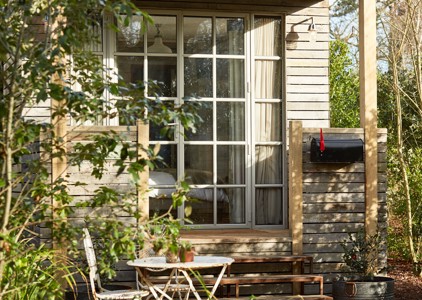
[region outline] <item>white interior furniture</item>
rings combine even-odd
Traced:
[[[172,298],[167,294],[169,287],[187,282],[190,288],[187,292],[185,298],[189,298],[189,292],[192,292],[197,300],[201,300],[201,298],[193,283],[190,273],[193,271],[198,273],[202,269],[221,267],[220,272],[217,277],[211,291],[207,295],[207,299],[212,299],[228,266],[233,263],[233,259],[228,257],[214,256],[195,256],[194,261],[182,263],[183,262],[169,263],[165,262],[165,257],[150,257],[128,261],[128,265],[135,267],[141,279],[142,284],[148,287],[152,295],[158,300],[165,298],[172,300]],[[170,274],[165,284],[161,285],[154,284],[149,277],[147,270],[151,268],[167,270],[170,270]]]
[[[89,266],[89,277],[92,293],[94,297],[94,300],[101,299],[110,299],[108,300],[117,299],[136,299],[140,300],[150,294],[147,290],[116,290],[110,291],[102,288],[97,266],[95,252],[91,238],[88,229],[84,228],[83,230],[84,234],[84,246],[86,254],[87,261]],[[98,293],[96,287],[96,283],[99,290]]]

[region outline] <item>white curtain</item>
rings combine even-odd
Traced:
[[[276,60],[267,60],[261,57],[255,61],[255,99],[263,100],[255,103],[256,129],[256,142],[263,142],[280,141],[281,132],[280,107],[279,103],[263,102],[267,99],[280,99],[281,79],[277,74],[279,74],[280,63]],[[280,188],[256,188],[255,199],[256,224],[261,225],[281,224],[282,220],[282,194]],[[256,147],[256,165],[255,180],[257,184],[269,184],[280,183],[281,179],[281,148],[278,146],[262,145]],[[269,18],[257,18],[255,24],[255,56],[277,56],[279,47],[280,40],[278,40],[280,27],[279,19]]]
[[[231,59],[230,62],[229,74],[230,82],[230,96],[233,98],[238,98],[244,96],[244,61],[239,59]],[[238,151],[239,148],[235,146],[231,146],[229,154],[230,174],[229,173],[230,182],[237,184],[243,184],[245,179],[245,156],[244,151]],[[232,188],[229,190],[230,204],[230,224],[240,224],[245,222],[245,204],[244,189],[240,188]],[[230,134],[232,138],[240,136],[245,133],[244,118],[244,107],[237,102],[232,102],[230,106],[231,108],[231,115]],[[234,30],[228,30],[229,42],[229,53],[236,53],[236,49],[242,47],[242,45],[238,45],[239,41],[238,36],[245,33]]]

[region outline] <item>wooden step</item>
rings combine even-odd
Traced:
[[[293,283],[298,282],[302,283],[307,282],[317,282],[319,285],[319,291],[322,296],[323,292],[323,276],[317,275],[264,275],[262,276],[257,276],[253,277],[247,276],[237,276],[225,277],[221,279],[220,285],[235,285],[235,293],[236,297],[239,297],[239,289],[240,285],[255,284],[281,283]]]
[[[323,277],[318,275],[293,275],[288,274],[284,275],[266,275],[253,277],[251,276],[239,276],[223,277],[220,284],[224,285],[231,284],[245,284],[268,283],[299,282],[323,282]]]
[[[218,300],[249,300],[253,299],[260,300],[333,300],[333,297],[324,295],[263,295],[259,296],[250,297],[252,296],[245,297],[231,298],[218,298]]]

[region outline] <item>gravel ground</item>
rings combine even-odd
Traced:
[[[394,289],[395,291],[395,300],[422,300],[422,278],[414,276],[412,272],[412,268],[411,263],[403,261],[389,260],[389,266],[391,267],[391,271],[387,275],[395,279],[395,285]]]

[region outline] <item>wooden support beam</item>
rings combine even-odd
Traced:
[[[54,137],[51,164],[51,179],[52,185],[61,178],[65,178],[67,170],[67,119],[66,115],[61,114],[53,114],[56,112],[61,112],[66,104],[66,99],[51,99],[51,109]],[[67,240],[57,241],[53,239],[52,244],[53,248],[58,250],[58,254],[54,259],[62,264],[66,264],[64,259],[67,255]],[[62,203],[56,202],[53,196],[52,201],[53,227],[52,231],[56,231],[60,230],[56,221],[61,217],[56,213]],[[66,74],[57,72],[52,77],[51,82],[57,85],[64,86],[66,85],[65,78]],[[65,23],[66,19],[60,14],[52,25],[52,33],[54,38],[57,34],[57,29],[61,23]],[[67,287],[67,283],[64,271],[57,271],[55,276],[62,286],[63,287]],[[57,56],[54,58],[57,65],[66,65],[67,57]],[[57,153],[63,153],[59,156],[53,155]]]
[[[376,47],[376,0],[359,0],[359,46],[360,60],[359,64],[360,70],[360,105],[361,127],[364,128],[365,144],[365,227],[366,234],[371,235],[375,233],[377,229],[378,202],[377,193],[378,188],[377,175],[377,99],[377,70]]]
[[[302,152],[302,148],[303,144],[302,139],[302,121],[290,121],[289,142],[289,206],[290,226],[292,241],[292,255],[303,255],[303,187]],[[301,274],[301,265],[297,263],[293,263],[293,274]],[[293,284],[293,294],[299,294],[301,288],[299,284]]]
[[[137,186],[138,202],[138,211],[141,216],[138,222],[142,223],[149,219],[149,206],[148,187],[149,169],[146,165],[144,169],[139,175],[139,181]],[[137,124],[137,142],[138,160],[143,158],[148,159],[147,154],[145,151],[149,145],[149,124],[142,120],[138,120],[136,126]]]

